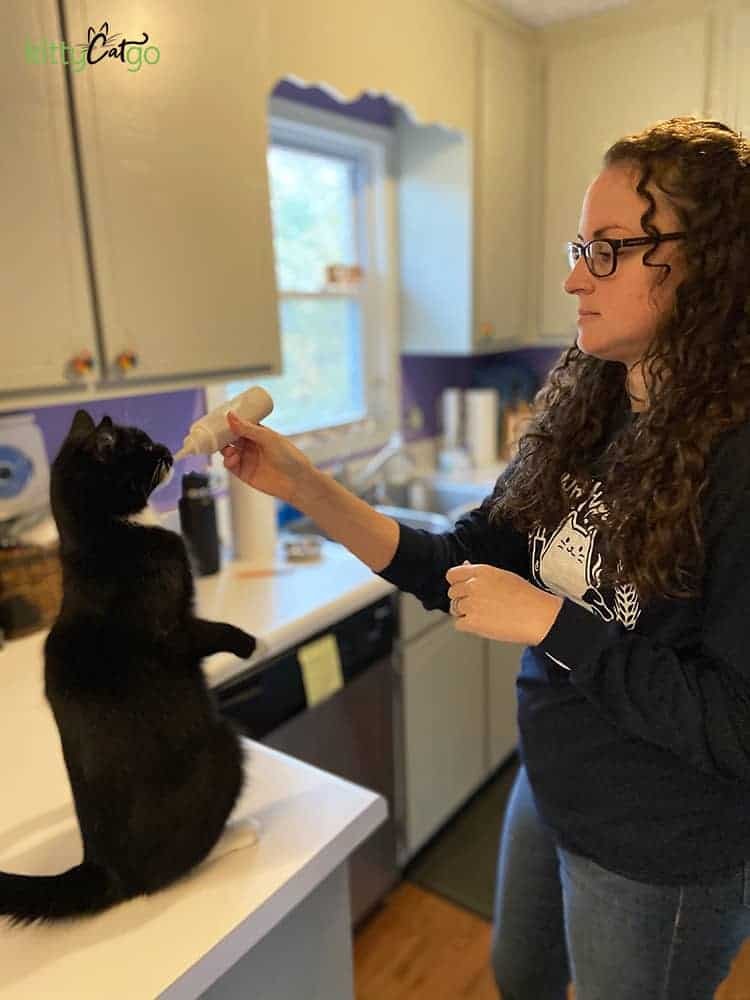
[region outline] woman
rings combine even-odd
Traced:
[[[576,343],[564,353],[535,400],[535,416],[492,494],[442,536],[415,531],[377,512],[313,466],[283,435],[228,418],[239,440],[224,451],[226,468],[254,487],[294,503],[384,579],[455,616],[455,628],[495,640],[526,643],[517,684],[521,764],[507,810],[500,845],[492,959],[503,1000],[561,1000],[572,978],[578,1000],[710,1000],[750,928],[750,660],[745,649],[750,572],[750,143],[721,123],[681,117],[659,123],[612,145],[584,198],[577,241],[568,246],[571,271],[564,286],[580,305]]]

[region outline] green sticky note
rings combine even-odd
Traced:
[[[308,706],[312,706],[329,697],[343,686],[343,676],[338,647],[334,634],[330,633],[301,647],[297,650],[297,657],[301,668]]]

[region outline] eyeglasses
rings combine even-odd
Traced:
[[[567,254],[570,267],[572,270],[583,252],[586,264],[591,274],[597,277],[607,277],[614,273],[616,269],[619,250],[626,247],[657,244],[665,241],[681,239],[685,237],[684,231],[653,236],[649,236],[617,239],[598,238],[583,243],[571,241],[567,243]]]

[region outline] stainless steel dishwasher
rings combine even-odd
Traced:
[[[349,858],[352,924],[358,924],[401,877],[397,864],[396,829],[403,829],[401,796],[396,794],[394,758],[394,642],[398,626],[398,594],[393,594],[379,600],[314,635],[290,649],[213,689],[221,714],[234,722],[248,737],[383,795],[388,803],[389,817]],[[327,699],[308,707],[297,651],[309,643],[330,634],[336,638],[344,685]]]

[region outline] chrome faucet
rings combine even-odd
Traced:
[[[374,502],[380,503],[387,502],[387,478],[383,473],[389,463],[398,456],[404,458],[413,470],[417,465],[416,460],[405,448],[401,431],[396,429],[387,442],[367,463],[359,473],[352,475],[347,465],[342,464],[336,467],[333,473],[335,478],[356,495],[365,498],[372,490]]]

